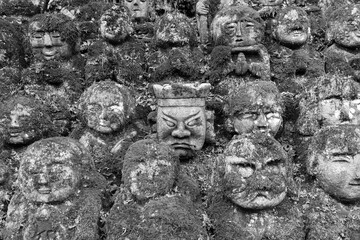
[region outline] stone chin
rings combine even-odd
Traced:
[[[285,191],[279,194],[275,195],[275,197],[267,197],[263,195],[258,195],[250,200],[247,199],[247,197],[239,196],[239,194],[231,194],[228,196],[231,200],[232,202],[241,207],[247,209],[261,209],[270,208],[274,207],[278,205],[283,201],[286,196],[286,189]]]

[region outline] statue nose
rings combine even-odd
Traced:
[[[16,116],[10,116],[11,121],[10,122],[10,127],[20,127],[19,120],[20,119]]]
[[[255,122],[258,127],[268,127],[268,123],[266,118],[264,114],[262,112],[258,117]]]
[[[176,129],[172,132],[172,136],[178,138],[185,138],[190,136],[191,134],[191,132],[185,128],[184,123],[179,123]]]
[[[47,33],[45,33],[44,36],[44,45],[47,47],[52,47],[52,41],[51,36]]]
[[[43,184],[43,185],[48,183],[48,178],[46,173],[40,173],[39,175],[38,182],[39,184]]]
[[[236,30],[236,36],[240,36],[241,38],[242,34],[242,28],[240,22],[238,25],[237,23]]]

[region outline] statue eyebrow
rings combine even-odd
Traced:
[[[353,156],[356,154],[354,152],[346,151],[342,152],[334,152],[330,154],[333,156],[348,156],[349,155]]]
[[[200,110],[194,114],[190,115],[186,118],[186,120],[195,116],[199,114],[200,112]],[[175,119],[171,116],[165,113],[164,112],[163,110],[162,112],[165,116],[170,118],[174,120],[177,120]]]

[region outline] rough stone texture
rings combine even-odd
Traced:
[[[328,14],[327,19],[327,40],[333,43],[330,47],[326,49],[324,53],[325,59],[325,69],[327,73],[341,73],[347,76],[353,76],[355,80],[359,81],[360,79],[358,66],[359,58],[359,52],[358,48],[360,45],[360,41],[357,36],[358,27],[360,19],[360,5],[356,4],[346,5],[338,8]]]
[[[311,143],[307,160],[307,171],[317,179],[309,193],[312,198],[307,214],[308,224],[307,222],[308,239],[340,239],[338,238],[355,240],[360,236],[359,221],[359,201],[360,197],[359,180],[359,156],[360,145],[359,138],[360,130],[358,126],[341,125],[337,126],[330,126],[319,131],[314,137]]]
[[[304,224],[303,217],[298,205],[286,194],[291,185],[292,177],[289,170],[291,166],[287,155],[280,144],[276,140],[269,136],[259,133],[255,134],[245,135],[234,138],[227,146],[224,152],[224,156],[219,158],[215,171],[218,177],[218,189],[214,192],[214,196],[211,202],[209,213],[210,217],[213,221],[215,234],[214,239],[305,239]]]
[[[160,141],[172,146],[176,149],[177,153],[182,157],[187,157],[191,155],[193,151],[201,149],[205,141],[206,135],[206,130],[212,130],[206,127],[207,123],[205,108],[205,99],[210,89],[210,84],[176,84],[174,83],[162,85],[154,84],[153,87],[155,95],[158,100],[157,119],[157,136]]]
[[[279,90],[273,82],[265,81],[259,81],[255,82],[250,82],[229,88],[229,91],[227,99],[227,103],[224,107],[224,112],[227,113],[228,117],[230,131],[239,134],[254,132],[258,131],[268,133],[275,136],[281,127],[282,123],[282,116],[284,112],[284,107]]]
[[[118,183],[121,178],[122,159],[126,150],[139,133],[130,123],[134,118],[135,100],[130,90],[122,85],[111,81],[104,81],[92,84],[82,95],[79,101],[79,116],[82,121],[83,126],[75,130],[72,136],[80,141],[87,149],[94,158],[97,169],[106,176],[109,181]]]
[[[279,12],[274,21],[272,33],[275,41],[269,44],[269,50],[271,66],[271,73],[273,81],[275,81],[281,90],[295,93],[300,87],[295,87],[300,84],[290,78],[292,78],[301,76],[309,78],[321,76],[324,72],[324,63],[319,54],[309,44],[311,36],[310,20],[305,10],[298,7],[287,7]]]
[[[23,237],[27,239],[51,238],[62,239],[98,239],[98,231],[97,227],[101,205],[101,191],[104,187],[105,180],[94,169],[93,161],[91,157],[80,143],[74,139],[59,137],[41,140],[33,144],[27,149],[22,157],[19,173],[19,190],[13,197],[8,209],[4,239],[18,239]]]
[[[158,143],[154,140],[142,140],[131,145],[126,154],[123,171],[124,187],[117,193],[115,203],[110,212],[107,222],[107,239],[157,239],[161,238],[172,239],[201,239],[207,236],[202,225],[202,212],[200,208],[192,202],[191,192],[187,192],[189,188],[183,177],[178,178],[179,168],[179,161],[174,150],[164,143]],[[182,181],[181,186],[177,186],[177,181]]]

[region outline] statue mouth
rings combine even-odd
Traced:
[[[349,185],[354,186],[360,186],[360,182],[356,181],[352,182],[350,182]]]
[[[42,188],[38,189],[38,192],[41,194],[50,194],[51,190],[50,188],[46,187],[40,187]]]
[[[192,149],[196,148],[194,146],[187,143],[175,143],[170,145],[172,146],[172,147],[176,149],[178,148],[187,149]]]

